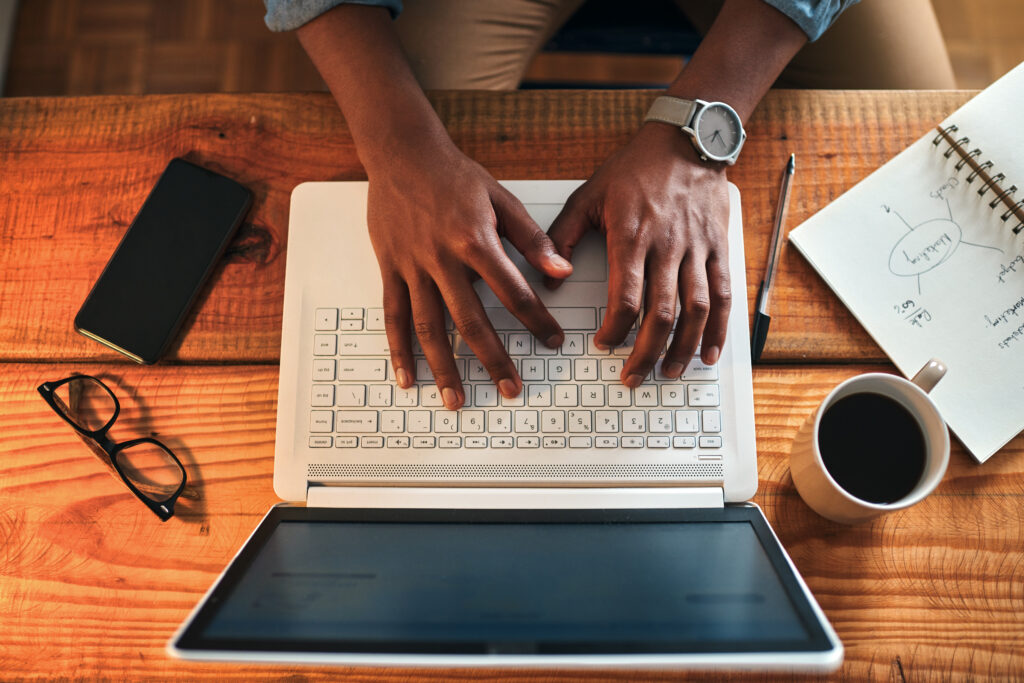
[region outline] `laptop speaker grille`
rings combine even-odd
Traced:
[[[365,464],[319,463],[308,465],[307,475],[310,479],[383,480],[446,480],[453,479],[476,480],[576,480],[707,481],[720,481],[723,477],[722,463],[678,464],[413,464]]]

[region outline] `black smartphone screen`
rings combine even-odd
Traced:
[[[173,159],[145,201],[75,318],[76,330],[142,363],[154,363],[169,346],[192,304],[247,212],[252,200],[250,191],[233,180],[180,159]]]

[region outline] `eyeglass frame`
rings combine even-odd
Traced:
[[[186,470],[174,452],[159,440],[149,437],[143,437],[118,443],[109,438],[108,433],[120,414],[120,404],[114,392],[101,380],[90,375],[76,374],[64,379],[52,382],[45,382],[36,389],[55,413],[76,430],[79,435],[89,440],[86,445],[96,445],[108,458],[108,465],[116,472],[132,493],[163,521],[170,519],[174,513],[174,505],[186,487],[187,479]],[[161,501],[154,500],[137,488],[124,473],[118,463],[116,456],[119,452],[142,443],[155,444],[170,456],[181,472],[181,483],[175,492],[165,500]],[[92,380],[101,386],[114,402],[114,413],[103,426],[95,430],[89,430],[74,422],[57,404],[56,389],[75,380]],[[94,454],[99,457],[99,453],[94,450]]]

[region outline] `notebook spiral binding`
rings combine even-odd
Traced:
[[[944,128],[936,127],[937,134],[931,143],[937,147],[944,143],[950,147],[942,155],[948,160],[955,152],[960,158],[953,167],[958,173],[966,166],[972,170],[966,177],[966,183],[971,184],[976,180],[980,180],[982,184],[977,191],[978,197],[983,197],[991,190],[995,193],[993,199],[988,204],[993,211],[1005,206],[1005,212],[999,215],[1002,222],[1008,222],[1012,216],[1017,223],[1012,232],[1018,235],[1024,228],[1024,198],[1014,202],[1013,195],[1019,190],[1015,184],[1004,188],[1005,176],[1002,172],[992,173],[994,163],[990,160],[981,160],[982,151],[978,148],[969,148],[970,140],[967,136],[954,137],[960,132],[956,124]]]

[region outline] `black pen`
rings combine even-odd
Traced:
[[[751,343],[752,362],[757,362],[761,355],[767,336],[770,322],[769,303],[776,270],[781,252],[782,230],[788,210],[790,187],[795,169],[795,155],[791,153],[782,181],[765,273],[757,295]]]

